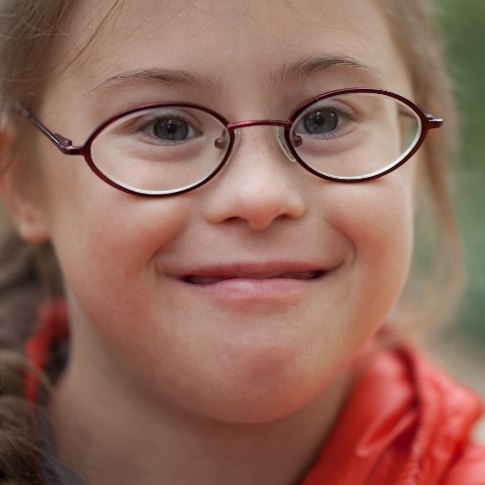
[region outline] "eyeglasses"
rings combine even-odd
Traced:
[[[412,102],[397,94],[377,89],[353,88],[327,92],[302,103],[287,120],[259,120],[230,122],[216,112],[202,106],[188,103],[163,103],[143,106],[117,114],[98,125],[83,145],[75,146],[71,140],[51,131],[23,106],[17,105],[18,112],[30,120],[65,155],[82,155],[93,172],[111,186],[128,193],[145,196],[168,196],[193,190],[207,183],[228,163],[239,142],[241,129],[263,125],[274,127],[277,142],[289,163],[296,163],[317,177],[337,182],[360,182],[375,179],[391,172],[411,158],[422,144],[428,130],[442,126],[442,119],[425,113]]]

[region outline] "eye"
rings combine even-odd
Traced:
[[[186,120],[176,115],[166,115],[162,116],[158,116],[152,120],[145,122],[141,130],[145,134],[155,138],[156,139],[161,142],[182,142],[189,139],[194,138],[200,135],[200,131]]]
[[[301,121],[304,128],[307,133],[313,135],[324,135],[332,132],[339,126],[339,113],[334,110],[328,109],[320,109],[305,115]]]
[[[189,126],[184,120],[168,118],[166,119],[159,119],[154,123],[152,127],[153,135],[161,139],[173,141],[178,141],[186,139],[189,133]]]
[[[302,113],[295,123],[294,134],[301,136],[307,136],[326,139],[341,135],[345,127],[349,128],[348,124],[355,120],[355,117],[350,109],[343,105],[334,102],[332,105],[312,106],[308,107],[306,111]]]

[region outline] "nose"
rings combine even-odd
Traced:
[[[211,223],[221,223],[227,221],[236,221],[245,222],[252,230],[264,230],[277,220],[288,219],[297,219],[303,216],[307,209],[304,184],[305,172],[296,164],[290,161],[272,136],[270,127],[251,127],[245,129],[240,142],[234,149],[232,157],[219,175],[206,187],[209,198],[205,206],[205,216]]]

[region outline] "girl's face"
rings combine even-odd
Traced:
[[[277,145],[272,127],[260,126],[242,130],[240,145],[227,166],[210,182],[193,192],[166,198],[143,198],[117,191],[94,175],[80,157],[66,157],[39,136],[42,201],[34,236],[52,238],[64,273],[70,299],[73,341],[70,367],[80,375],[103,379],[156,399],[157,405],[194,412],[207,417],[240,422],[259,422],[280,417],[300,408],[325,389],[387,317],[397,299],[406,278],[411,253],[415,160],[375,182],[343,184],[321,180],[288,160]],[[239,2],[222,0],[178,2],[126,2],[109,25],[104,25],[88,48],[49,86],[38,116],[48,126],[80,144],[99,122],[125,109],[156,102],[190,102],[207,106],[230,120],[284,119],[303,101],[326,91],[349,87],[383,88],[414,98],[406,71],[383,16],[371,0],[328,0]],[[90,39],[99,17],[99,2],[85,1],[67,29],[55,59],[69,59]]]

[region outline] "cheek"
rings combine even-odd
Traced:
[[[95,289],[111,288],[116,298],[139,298],[143,288],[142,281],[146,285],[146,276],[152,268],[152,258],[157,252],[173,243],[185,229],[194,211],[189,197],[163,199],[138,197],[126,194],[107,185],[87,170],[70,179],[77,183],[60,183],[54,179],[48,199],[51,237],[65,278],[69,286],[81,301],[86,300],[86,308],[90,307],[92,299],[100,298]],[[109,295],[104,291],[104,303],[108,303]]]
[[[412,180],[414,171],[410,169],[396,172],[369,184],[358,184],[349,191],[347,200],[339,203],[334,212],[335,223],[353,246],[352,276],[349,291],[359,303],[356,308],[365,308],[371,315],[375,313],[375,321],[382,321],[398,298],[407,278],[412,254],[414,229],[414,193]]]

